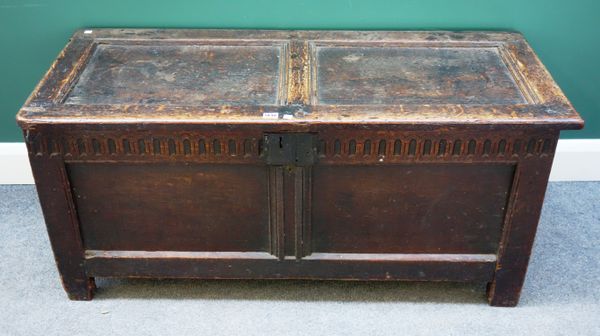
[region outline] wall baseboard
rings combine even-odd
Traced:
[[[600,181],[600,139],[566,139],[564,140],[559,140],[552,170],[550,177],[550,181]],[[0,184],[32,184],[34,183],[27,155],[27,151],[24,143],[0,143]]]
[[[550,181],[600,181],[600,139],[566,139],[559,140],[550,177]]]
[[[31,168],[29,163],[27,149],[24,143],[0,143],[0,184],[33,184],[34,180],[32,175]]]

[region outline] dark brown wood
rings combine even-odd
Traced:
[[[85,268],[84,247],[82,242],[76,209],[70,189],[70,185],[63,161],[57,156],[46,158],[31,153],[30,161],[42,209],[55,259],[61,278],[62,284],[70,299],[75,300],[91,300],[95,289],[94,278],[89,275]]]
[[[314,166],[313,182],[317,188],[313,194],[312,217],[312,248],[313,252],[342,253],[495,253],[498,247],[506,205],[512,181],[514,167],[510,165],[482,165],[474,164],[436,165],[414,165],[350,166]]]
[[[323,254],[317,253],[298,261],[292,257],[283,260],[278,260],[269,254],[245,253],[230,254],[184,253],[120,252],[112,253],[89,251],[86,261],[86,268],[90,275],[101,277],[128,277],[141,278],[146,277],[201,278],[208,279],[221,278],[244,279],[315,279],[364,280],[367,273],[369,280],[425,280],[448,281],[490,281],[495,264],[495,255],[443,255],[409,254],[399,255],[357,254]]]
[[[86,249],[98,250],[193,251],[268,251],[268,221],[267,176],[265,167],[255,166],[155,164],[151,165],[138,164],[118,165],[107,163],[77,164],[67,165],[79,218],[83,224],[81,228],[83,241]]]
[[[94,277],[144,277],[479,281],[488,282],[490,305],[515,306],[523,283],[560,129],[580,129],[584,123],[520,34],[501,32],[405,32],[150,30],[96,29],[77,32],[16,117],[25,136],[50,239],[65,288],[71,299],[92,299]]]
[[[530,156],[526,157],[521,161],[515,174],[512,191],[512,195],[508,211],[505,219],[504,230],[498,254],[498,261],[494,279],[488,286],[488,298],[491,305],[498,306],[517,306],[522,286],[524,281],[544,198],[548,179],[550,172],[554,149],[547,154],[539,157]]]

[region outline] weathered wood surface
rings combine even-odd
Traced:
[[[143,46],[99,45],[79,79],[65,100],[65,104],[88,105],[118,104],[125,105],[131,104],[150,105],[157,104],[191,106],[214,105],[275,105],[278,101],[278,80],[280,48],[256,46]]]
[[[337,47],[321,46],[315,52],[317,81],[316,100],[317,104],[340,105],[393,105],[406,104],[515,105],[528,103],[512,77],[508,68],[502,60],[497,47],[454,47],[434,48],[412,47],[382,47],[376,48],[369,46],[352,47],[342,46]]]
[[[94,277],[295,278],[308,279],[489,281],[488,295],[491,305],[516,306],[527,268],[547,180],[560,130],[582,128],[583,122],[520,34],[497,32],[412,32],[129,30],[103,29],[77,32],[16,117],[24,133],[48,231],[65,290],[71,299],[92,299]]]
[[[283,122],[263,117],[264,113],[278,113],[291,128],[309,122],[337,123],[452,124],[509,124],[552,125],[562,129],[582,127],[582,121],[523,38],[517,33],[491,32],[352,32],[330,31],[237,31],[202,30],[127,30],[97,29],[88,34],[83,31],[77,32],[18,115],[18,120],[24,128],[36,123],[83,123],[93,120],[110,123],[127,122],[260,123]]]

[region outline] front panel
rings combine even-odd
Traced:
[[[88,251],[126,251],[201,252],[220,253],[239,252],[234,258],[253,258],[262,253],[274,262],[295,259],[329,260],[342,257],[348,260],[403,258],[407,255],[452,255],[488,258],[497,254],[517,167],[523,158],[550,157],[556,139],[523,131],[509,134],[491,133],[485,139],[473,132],[457,129],[450,132],[356,128],[314,128],[306,132],[287,132],[283,129],[272,132],[262,127],[232,130],[206,127],[196,130],[191,124],[179,130],[175,125],[170,129],[119,132],[88,129],[84,132],[63,132],[47,137],[33,137],[29,147],[35,157],[63,157],[84,247]]]
[[[80,224],[84,247],[89,250],[162,251],[238,251],[242,252],[269,251],[269,230],[267,180],[266,167],[256,165],[243,165],[163,163],[146,164],[123,163],[74,163],[67,166]]]
[[[334,165],[313,167],[312,219],[312,251],[323,253],[420,253],[496,254],[514,171],[513,165],[466,164],[401,164],[397,165],[363,166],[359,165],[346,166]]]

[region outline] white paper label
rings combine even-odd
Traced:
[[[279,117],[279,113],[277,112],[266,112],[262,114],[262,118],[269,119],[278,119]]]

